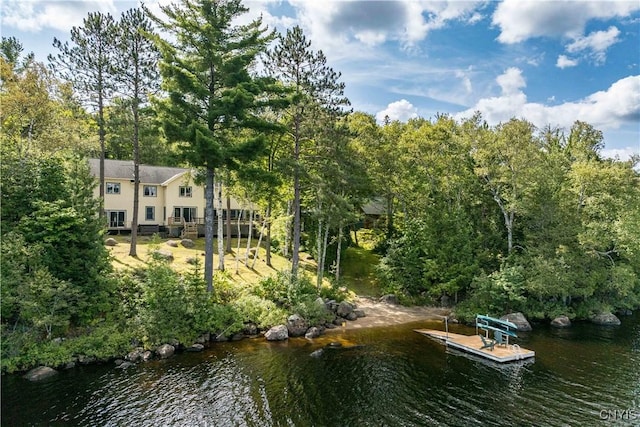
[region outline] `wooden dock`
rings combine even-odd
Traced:
[[[517,345],[495,345],[492,350],[488,348],[483,348],[482,338],[478,335],[464,335],[437,330],[427,329],[415,329],[414,331],[426,336],[443,342],[446,346],[464,351],[500,363],[522,360],[534,357],[536,352],[520,347]]]

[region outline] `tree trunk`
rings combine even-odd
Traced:
[[[139,210],[139,188],[140,184],[139,167],[140,162],[139,145],[139,112],[137,102],[135,99],[132,107],[134,123],[133,142],[134,178],[134,189],[133,212],[133,216],[131,226],[131,239],[129,256],[136,257],[137,255],[137,234]]]
[[[227,213],[226,224],[226,252],[230,253],[232,250],[232,243],[231,238],[232,234],[231,229],[232,231],[231,218],[231,200],[230,195],[227,194],[226,201],[226,209]],[[238,234],[237,238],[240,238],[240,234]]]
[[[237,247],[235,259],[236,259],[236,266],[235,271],[237,275],[239,272],[239,265],[240,253],[241,241],[238,237],[237,242]],[[237,222],[237,230],[238,236],[240,236],[241,232],[241,221],[243,214],[244,210],[241,210],[238,217]]]
[[[287,205],[287,211],[286,228],[287,232],[285,236],[285,240],[282,253],[284,257],[288,257],[289,252],[292,238],[292,223],[291,219],[292,213],[292,206],[293,202],[289,201]]]
[[[205,279],[207,286],[207,291],[211,294],[213,291],[213,263],[214,243],[213,244],[214,231],[214,169],[207,167],[206,172],[205,197]]]
[[[264,232],[268,219],[269,218],[265,217],[262,224],[257,245],[256,250],[252,264],[251,268],[253,269],[255,266],[256,260],[257,260],[259,256],[259,252],[261,247],[261,243],[263,238]]]
[[[249,267],[248,266],[248,258],[251,247],[251,241],[253,229],[253,222],[254,210],[251,208],[249,211],[249,225],[247,239],[247,243],[245,255],[245,266]]]
[[[105,218],[106,214],[104,208],[105,179],[105,146],[104,111],[102,87],[98,92],[98,116],[99,138],[100,150],[99,173],[100,186],[99,195],[101,205],[99,215],[101,218]]]
[[[323,275],[322,252],[322,239],[323,221],[321,216],[319,216],[318,221],[318,228],[316,238],[316,243],[317,247],[316,249],[317,253],[316,257],[317,261],[317,275],[316,284],[318,289],[320,289],[322,282]],[[319,210],[320,212],[321,205],[320,203]]]
[[[224,245],[223,212],[222,189],[222,181],[218,182],[217,199],[217,204],[218,208],[217,210],[218,216],[217,227],[218,237],[217,235],[218,240],[219,270],[223,272],[225,268],[224,263],[225,248]]]
[[[297,114],[295,120],[295,130],[294,137],[295,141],[294,150],[294,194],[293,207],[294,211],[293,228],[292,266],[291,264],[292,280],[296,280],[298,271],[301,232],[300,203],[300,167],[299,163],[300,153],[300,114]]]
[[[340,221],[338,233],[337,251],[336,256],[336,266],[335,279],[335,283],[338,284],[340,280],[340,271],[341,255],[342,237],[343,231],[342,222]]]
[[[265,240],[266,250],[266,265],[270,267],[272,266],[271,261],[271,209],[272,203],[270,198],[268,203],[266,215],[267,227],[266,242]]]

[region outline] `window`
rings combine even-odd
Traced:
[[[155,219],[155,207],[151,206],[146,206],[145,209],[145,220],[148,221],[154,221]]]
[[[190,186],[180,186],[179,189],[179,196],[182,197],[192,197],[192,187]]]
[[[106,193],[109,194],[120,194],[120,183],[110,182],[106,182]]]
[[[145,184],[143,193],[145,197],[157,197],[157,186],[146,185]]]
[[[125,219],[126,211],[107,211],[106,213],[109,221],[109,228],[121,228],[125,226]]]

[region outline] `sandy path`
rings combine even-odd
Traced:
[[[346,329],[356,329],[387,326],[426,320],[440,320],[441,316],[450,314],[450,309],[434,307],[419,306],[409,307],[399,305],[389,304],[385,302],[380,302],[376,299],[365,297],[358,297],[355,302],[358,309],[362,309],[367,316],[353,321],[346,321]]]

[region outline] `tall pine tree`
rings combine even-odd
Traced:
[[[293,100],[290,110],[290,116],[288,123],[290,136],[293,141],[293,185],[294,189],[293,206],[292,278],[296,279],[299,263],[299,254],[301,235],[301,151],[303,142],[309,139],[305,121],[314,115],[314,108],[321,108],[324,112],[337,113],[350,102],[343,96],[344,88],[344,83],[339,82],[340,74],[326,65],[326,58],[321,51],[315,52],[311,50],[311,42],[306,39],[301,28],[297,26],[287,31],[286,35],[281,36],[278,44],[271,53],[269,65],[273,74],[287,85],[293,92]]]
[[[259,18],[246,25],[237,25],[232,22],[249,10],[238,0],[186,0],[179,6],[172,5],[161,8],[167,20],[153,19],[172,36],[172,42],[155,38],[162,55],[160,70],[163,80],[163,89],[169,96],[158,104],[167,140],[178,143],[184,160],[191,165],[205,170],[205,275],[208,291],[213,292],[214,182],[216,171],[222,167],[236,168],[239,160],[249,159],[263,151],[264,143],[261,133],[253,133],[247,139],[236,139],[237,130],[242,128],[265,129],[274,127],[259,117],[259,111],[271,103],[271,98],[264,95],[275,89],[273,79],[253,77],[249,70],[274,36],[263,25]],[[222,236],[218,235],[220,269],[224,269]]]
[[[131,233],[130,256],[137,256],[137,231],[138,221],[140,176],[139,172],[140,156],[140,108],[149,101],[149,96],[158,89],[159,74],[157,68],[159,53],[152,41],[146,36],[154,31],[151,22],[141,9],[131,9],[124,13],[118,25],[118,41],[117,46],[120,58],[116,74],[119,92],[127,98],[133,118],[132,142],[134,167],[134,195]]]
[[[87,106],[96,110],[100,147],[100,200],[104,199],[105,184],[104,179],[105,137],[104,109],[114,89],[113,72],[113,64],[117,63],[114,53],[116,30],[116,25],[111,15],[97,12],[89,14],[83,21],[83,27],[73,27],[71,31],[71,45],[67,42],[63,43],[54,37],[53,46],[60,51],[57,55],[49,55],[48,59],[55,71],[59,73],[62,78],[72,83],[74,88]]]

